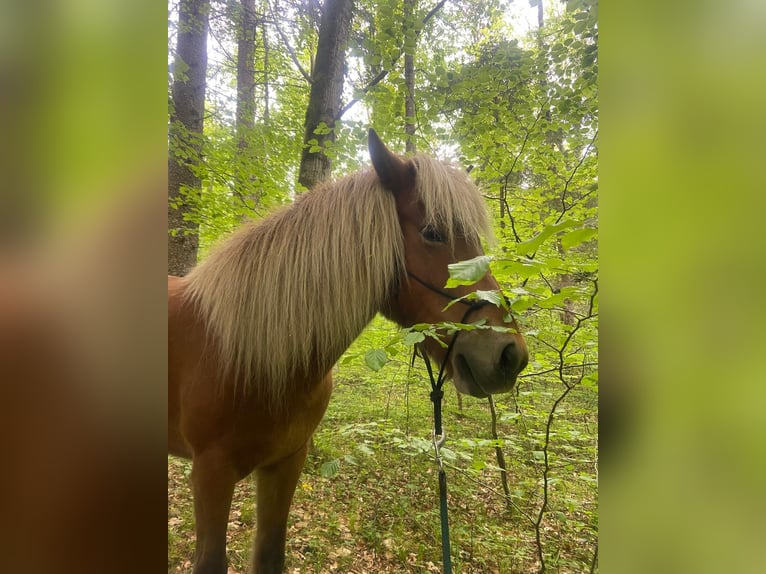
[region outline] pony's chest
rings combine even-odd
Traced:
[[[265,409],[254,407],[241,413],[241,418],[238,422],[236,435],[241,443],[236,449],[239,466],[244,470],[267,466],[288,456],[305,447],[325,413],[333,387],[329,374],[308,392],[304,392],[289,400],[283,413],[272,413]]]

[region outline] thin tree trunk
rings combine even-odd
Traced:
[[[256,29],[255,0],[240,0],[240,9],[237,14],[236,24],[238,46],[237,55],[237,74],[236,131],[238,154],[236,161],[236,186],[242,197],[250,198],[257,206],[259,199],[252,172],[254,149],[253,134],[255,126],[255,53]]]
[[[313,69],[311,90],[305,123],[304,145],[299,172],[299,183],[308,189],[330,177],[332,165],[331,159],[324,152],[325,141],[335,141],[335,121],[340,112],[345,66],[345,50],[347,45],[353,8],[353,0],[326,0],[321,18],[316,61]],[[331,130],[327,133],[314,133],[322,122]]]
[[[264,87],[264,113],[263,120],[266,127],[268,127],[270,119],[270,105],[269,100],[270,96],[269,81],[269,50],[270,50],[266,28],[266,19],[263,17],[262,24],[262,35],[264,54],[263,63],[264,61],[264,71],[263,75]]]
[[[195,265],[198,245],[198,226],[184,218],[190,209],[182,194],[183,189],[200,189],[200,178],[193,172],[200,159],[203,127],[207,58],[207,43],[209,0],[181,0],[179,8],[178,38],[174,66],[174,78],[172,88],[173,110],[171,114],[169,132],[170,146],[168,162],[168,226],[169,230],[168,245],[168,272],[177,275],[184,275]]]
[[[416,125],[415,102],[415,79],[414,56],[416,41],[413,18],[415,4],[415,0],[404,0],[404,21],[405,25],[404,30],[405,43],[404,50],[404,74],[406,90],[405,99],[405,148],[407,153],[415,154],[416,150],[416,145],[414,139]]]
[[[507,467],[502,447],[496,446],[495,449],[498,466],[501,470],[501,482],[505,496],[506,506],[510,513],[512,510],[511,497],[507,474]],[[497,416],[494,399],[491,395],[488,398],[491,415],[491,435],[494,440],[498,440],[497,425]]]
[[[238,40],[237,65],[237,90],[236,123],[237,145],[240,150],[248,148],[248,139],[255,125],[255,49],[256,33],[255,0],[242,0],[237,24]]]

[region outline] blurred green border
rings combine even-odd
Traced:
[[[602,450],[600,482],[600,561],[604,572],[763,572],[763,535],[766,390],[762,362],[764,311],[762,282],[766,265],[763,237],[766,83],[766,3],[752,2],[641,2],[607,3],[599,8],[601,141],[600,149],[602,309],[601,332],[602,362],[600,420]]]

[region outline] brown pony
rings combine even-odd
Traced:
[[[463,311],[452,306],[444,312],[446,301],[439,293],[448,276],[447,264],[481,254],[480,238],[491,232],[482,196],[464,172],[422,155],[403,160],[390,152],[371,129],[368,145],[374,168],[319,186],[299,197],[293,204],[259,222],[246,225],[225,241],[185,278],[169,277],[169,453],[191,459],[196,531],[195,574],[226,574],[226,527],[235,484],[255,470],[257,481],[257,526],[250,571],[259,574],[282,573],[288,511],[307,452],[307,444],[324,413],[331,394],[331,367],[378,311],[405,327],[422,322],[460,321]],[[478,397],[510,390],[527,362],[527,346],[519,333],[479,329],[463,333],[455,342],[447,367],[459,391]],[[489,305],[476,310],[471,320],[485,319],[488,325],[516,327],[515,321],[504,323],[505,310]],[[424,348],[437,362],[446,358],[443,348],[431,340]],[[500,287],[489,273],[476,286],[489,291]],[[446,291],[453,298],[471,292],[465,287]],[[409,272],[420,281],[409,281]]]

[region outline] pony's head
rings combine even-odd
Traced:
[[[399,279],[399,287],[386,303],[382,313],[405,327],[418,323],[473,322],[484,319],[486,326],[507,327],[507,330],[479,329],[460,333],[449,355],[446,371],[459,391],[479,398],[510,390],[528,361],[527,347],[514,319],[508,317],[508,311],[492,304],[468,308],[460,305],[452,305],[445,309],[450,300],[464,296],[475,290],[499,290],[499,284],[489,272],[472,286],[449,289],[443,287],[448,280],[448,264],[473,258],[482,254],[481,237],[491,233],[489,221],[481,194],[464,172],[424,156],[402,159],[388,150],[374,131],[370,130],[368,143],[372,163],[382,186],[394,195],[404,248],[404,268]],[[430,338],[422,343],[424,350],[441,364],[447,355],[446,349]]]

